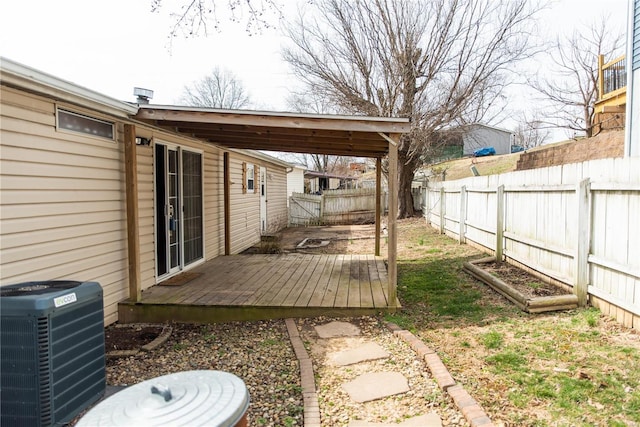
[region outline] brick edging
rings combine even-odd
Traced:
[[[441,390],[449,394],[457,407],[472,427],[493,427],[494,425],[482,408],[461,385],[457,384],[435,351],[431,349],[413,334],[406,330],[391,322],[385,322],[386,327],[395,335],[404,341],[424,360]]]
[[[321,427],[320,418],[320,412],[317,393],[315,386],[315,380],[312,363],[301,339],[295,321],[291,318],[287,318],[285,321],[290,340],[299,363],[301,378],[301,385],[303,398],[304,412],[303,417],[304,427]]]

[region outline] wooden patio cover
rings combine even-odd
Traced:
[[[388,155],[389,163],[389,178],[388,257],[389,301],[396,301],[397,269],[396,259],[397,233],[396,215],[398,206],[397,158],[397,146],[401,134],[409,132],[410,126],[409,119],[355,116],[318,115],[238,110],[226,110],[190,107],[158,105],[140,105],[138,113],[132,118],[173,132],[196,138],[225,148],[260,150],[375,158],[377,162],[376,247],[376,255],[380,255],[380,231],[381,159]],[[140,288],[135,274],[130,276],[138,285],[131,284],[131,299],[139,300]],[[126,144],[132,151],[135,147],[135,129],[129,129]]]

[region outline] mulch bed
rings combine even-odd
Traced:
[[[549,296],[566,295],[571,293],[559,287],[545,282],[533,275],[521,269],[506,262],[498,263],[492,263],[486,263],[478,264],[478,266],[487,272],[497,277],[514,288],[528,298],[532,298]]]
[[[136,350],[156,339],[163,332],[163,326],[151,325],[121,326],[113,325],[105,329],[105,351],[108,353],[113,351]]]

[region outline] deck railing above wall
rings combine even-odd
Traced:
[[[622,89],[626,89],[627,82],[626,63],[626,55],[623,55],[611,61],[604,63],[604,55],[599,55],[599,101],[603,100],[609,97],[612,93]]]
[[[626,87],[627,83],[626,64],[626,56],[624,55],[602,66],[603,79],[603,85],[604,85],[602,94],[605,95],[616,90]]]

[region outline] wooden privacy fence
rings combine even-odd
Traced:
[[[495,254],[496,258],[514,261],[572,288],[583,305],[589,300],[603,311],[628,326],[640,329],[640,158],[601,160],[439,183],[432,183],[424,190],[424,214],[429,224],[463,243],[471,243]]]
[[[376,207],[375,196],[375,189],[363,189],[339,190],[327,190],[321,195],[294,193],[290,196],[289,211],[289,224],[295,226],[301,225],[344,224],[362,223],[375,221],[375,211]],[[387,195],[383,190],[381,197],[382,212],[386,211]]]

